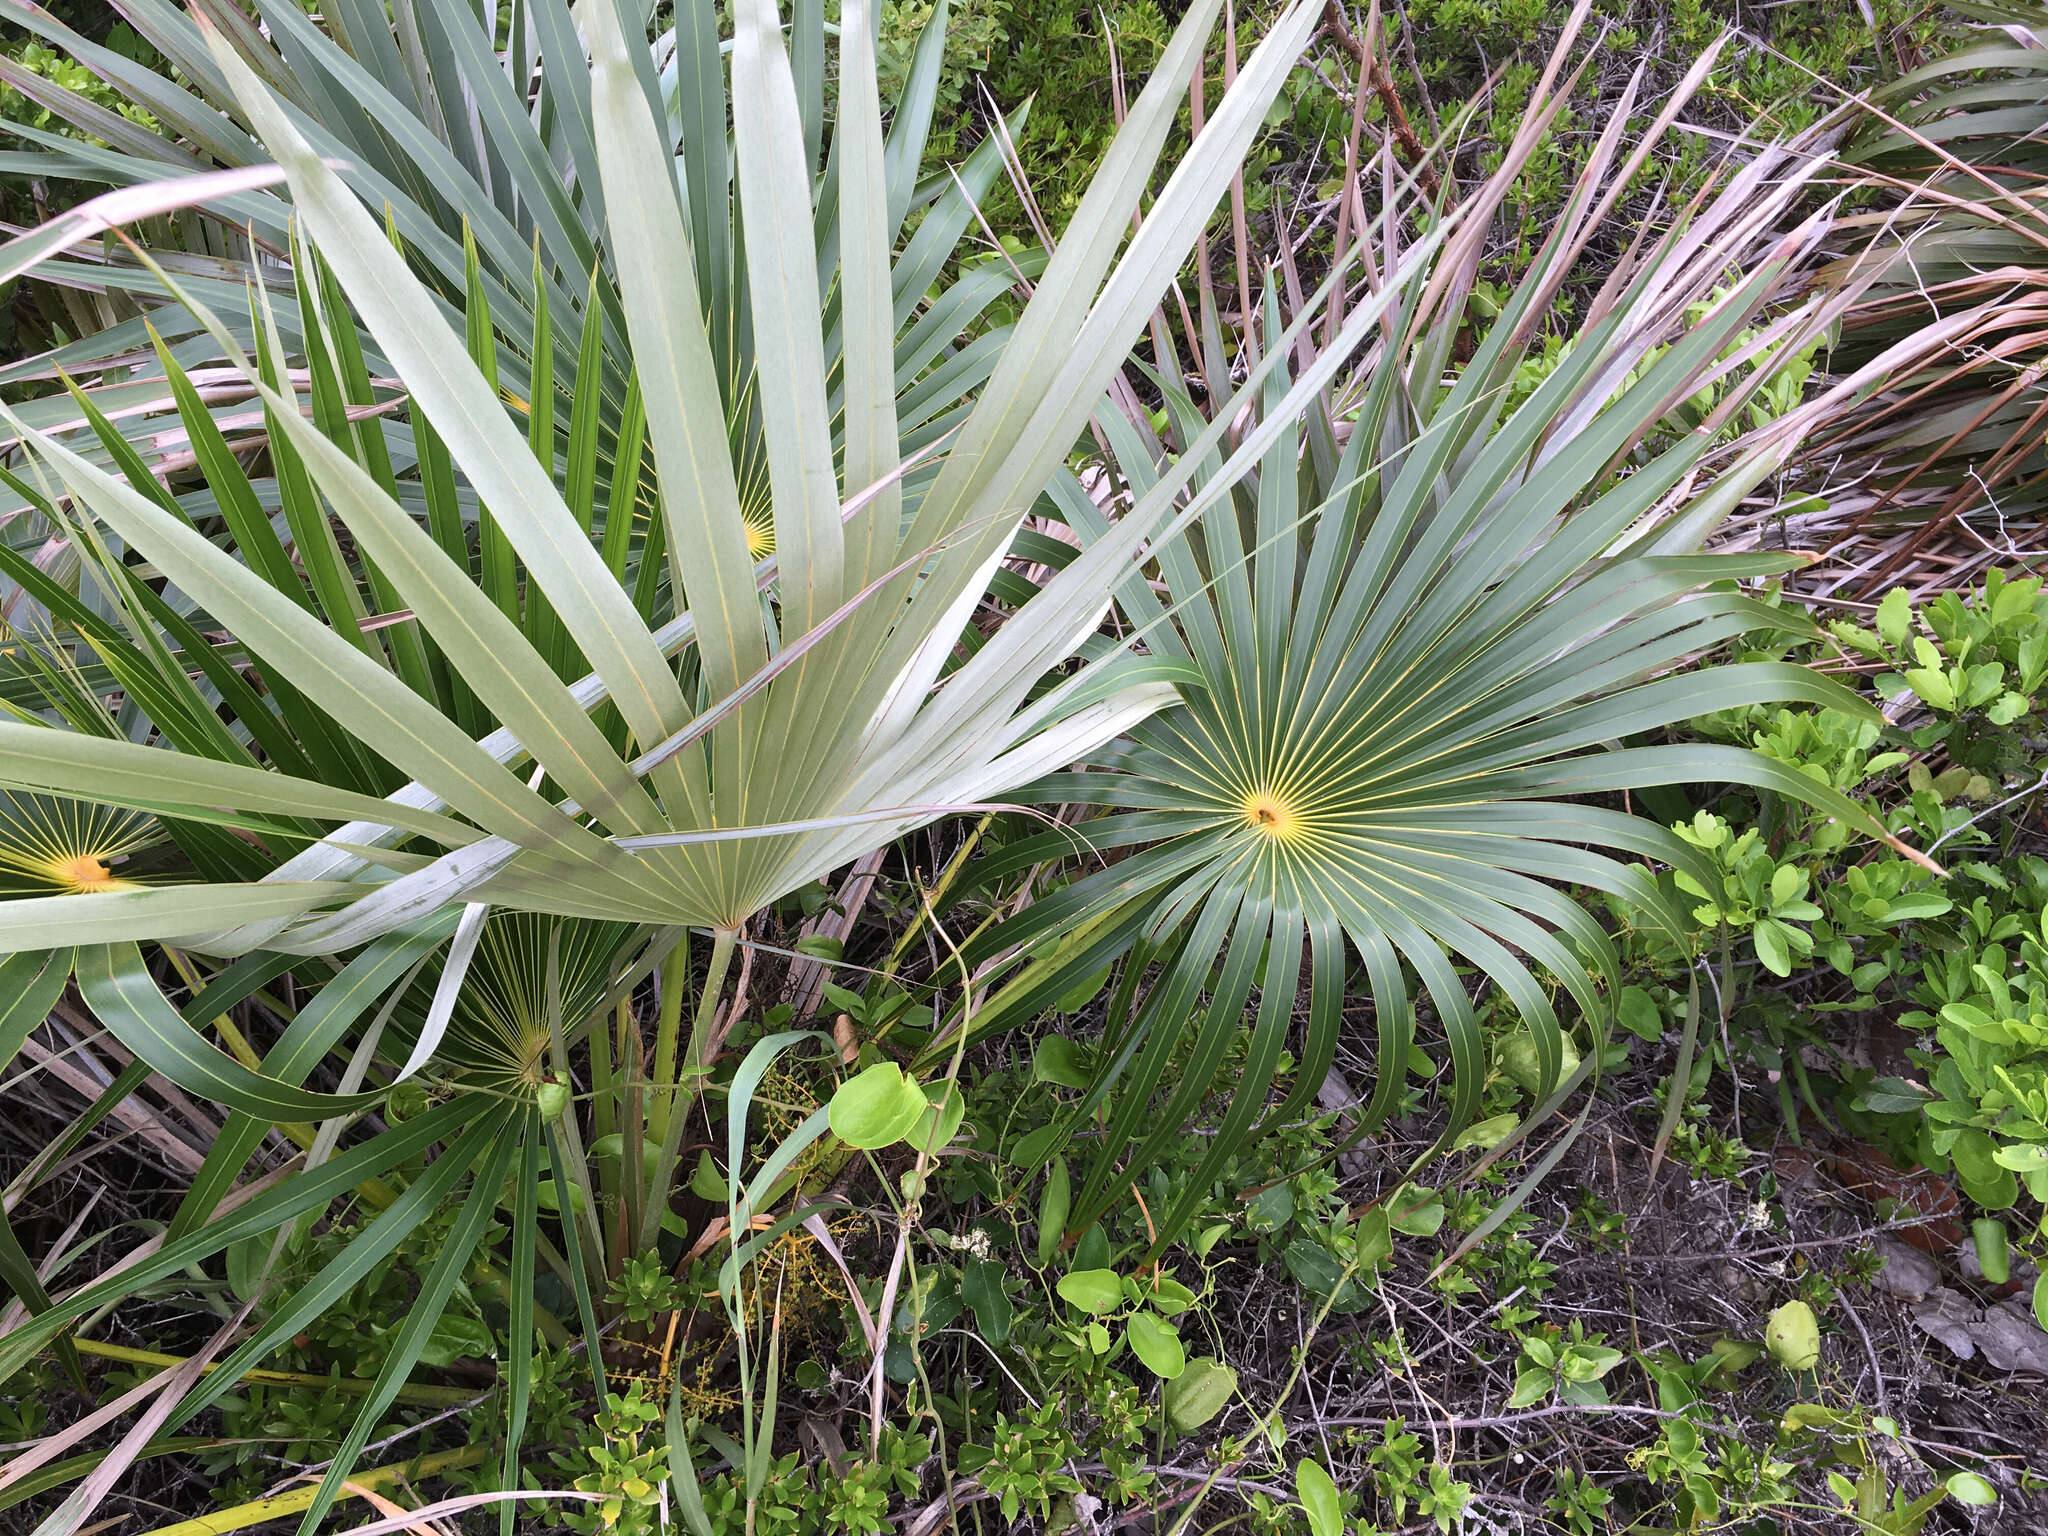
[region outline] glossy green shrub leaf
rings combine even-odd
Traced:
[[[1966,1193],[1981,1205],[1993,1210],[2008,1209],[2018,1197],[2018,1183],[2012,1172],[1998,1163],[1993,1143],[1987,1134],[1973,1127],[1964,1130],[1951,1147],[1950,1155]]]
[[[1355,1228],[1355,1262],[1361,1270],[1372,1269],[1391,1255],[1393,1250],[1391,1226],[1385,1206],[1374,1206],[1360,1217]]]
[[[1198,1299],[1190,1289],[1171,1277],[1162,1275],[1155,1278],[1147,1297],[1153,1307],[1164,1316],[1171,1317],[1180,1315],[1193,1307]]]
[[[961,1287],[962,1300],[973,1314],[977,1329],[990,1343],[1000,1345],[1007,1342],[1015,1309],[1004,1288],[1004,1267],[991,1260],[969,1258],[963,1269]]]
[[[1057,1252],[1071,1204],[1071,1178],[1065,1159],[1055,1159],[1049,1168],[1039,1204],[1038,1219],[1037,1259],[1041,1266],[1049,1264]]]
[[[1010,1160],[1014,1165],[1027,1170],[1039,1166],[1064,1137],[1064,1127],[1055,1123],[1042,1126],[1020,1138],[1011,1151]]]
[[[700,1149],[699,1157],[690,1182],[693,1193],[706,1200],[721,1205],[729,1203],[732,1195],[727,1181],[717,1168],[708,1149]]]
[[[1981,1217],[1972,1222],[1973,1247],[1985,1280],[1994,1285],[2003,1285],[2010,1278],[2010,1262],[2007,1233],[2003,1222],[1991,1217]]]
[[[1304,1459],[1297,1466],[1295,1478],[1296,1495],[1306,1515],[1312,1536],[1343,1536],[1344,1526],[1341,1502],[1336,1484],[1328,1472],[1316,1461]]]
[[[1452,1141],[1450,1148],[1453,1152],[1471,1150],[1490,1150],[1509,1135],[1520,1122],[1520,1117],[1513,1113],[1507,1113],[1470,1125]]]
[[[1771,1354],[1789,1370],[1799,1372],[1812,1369],[1819,1359],[1820,1339],[1817,1321],[1811,1307],[1803,1301],[1793,1299],[1776,1309],[1767,1323],[1765,1342]]]
[[[1039,1042],[1033,1054],[1033,1078],[1039,1081],[1076,1089],[1086,1089],[1090,1080],[1090,1073],[1082,1058],[1080,1047],[1069,1037],[1049,1034]]]
[[[571,1091],[568,1085],[554,1080],[541,1083],[536,1092],[536,1102],[544,1120],[552,1122],[561,1118],[568,1108],[571,1100]]]
[[[461,1358],[489,1359],[496,1353],[496,1342],[491,1330],[479,1319],[464,1313],[448,1311],[435,1323],[420,1354],[421,1363],[436,1368],[444,1368]]]
[[[1184,1349],[1177,1331],[1171,1324],[1149,1312],[1140,1311],[1133,1314],[1127,1325],[1127,1338],[1134,1353],[1154,1375],[1170,1380],[1182,1375],[1186,1362]]]
[[[1621,989],[1616,998],[1616,1018],[1622,1027],[1643,1040],[1653,1042],[1661,1036],[1664,1022],[1662,1013],[1646,989],[1631,985]]]
[[[1951,1475],[1945,1485],[1950,1496],[1965,1505],[1983,1507],[1994,1505],[1997,1501],[1997,1492],[1987,1479],[1976,1473],[1963,1471]]]
[[[1404,1187],[1387,1205],[1388,1221],[1393,1230],[1412,1236],[1431,1237],[1441,1229],[1446,1213],[1442,1200],[1431,1190]]]

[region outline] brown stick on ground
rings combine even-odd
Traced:
[[[1367,44],[1351,31],[1338,0],[1324,0],[1321,31],[1358,64],[1362,86],[1369,87],[1381,100],[1387,112],[1389,126],[1403,158],[1415,169],[1427,194],[1433,198],[1437,191],[1437,178],[1424,145],[1409,122],[1383,53],[1378,48],[1368,49]]]

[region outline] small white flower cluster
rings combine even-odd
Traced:
[[[987,1259],[992,1251],[992,1240],[985,1230],[974,1228],[962,1233],[951,1235],[948,1240],[954,1250],[978,1259]]]
[[[1759,1200],[1750,1205],[1746,1214],[1745,1225],[1750,1228],[1767,1231],[1771,1225],[1771,1209],[1767,1201]]]

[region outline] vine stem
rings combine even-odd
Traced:
[[[876,1319],[876,1341],[868,1382],[870,1401],[870,1453],[878,1460],[886,1394],[885,1359],[888,1339],[893,1323],[896,1295],[907,1257],[911,1231],[920,1220],[925,1177],[935,1153],[946,1100],[942,1098],[940,1108],[932,1113],[929,1135],[918,1149],[903,1203],[898,1205],[898,1229]],[[954,1091],[973,1021],[973,976],[957,946],[939,922],[932,903],[933,892],[920,885],[919,894],[925,916],[946,945],[963,978],[963,1017],[943,1081],[947,1095]],[[895,1201],[885,1178],[882,1185],[885,1196]],[[916,1349],[914,1334],[911,1347]]]

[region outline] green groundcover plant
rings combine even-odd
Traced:
[[[1280,13],[1167,175],[1161,159],[1220,7],[1181,20],[1051,253],[961,259],[993,152],[940,185],[917,175],[944,62],[944,16],[923,34],[885,118],[872,11],[747,2],[720,13],[536,0],[506,40],[458,0],[303,9],[136,3],[162,74],[22,12],[151,114],[75,158],[122,190],[0,250],[0,270],[92,279],[148,309],[37,361],[64,389],[5,410],[9,629],[0,756],[0,1054],[11,1059],[73,993],[128,1065],[10,1187],[24,1195],[149,1082],[223,1110],[162,1231],[60,1285],[0,1220],[0,1276],[25,1314],[0,1339],[0,1376],[80,1367],[73,1327],[200,1270],[226,1310],[194,1354],[139,1386],[137,1431],[78,1474],[53,1530],[83,1526],[122,1472],[217,1409],[324,1458],[293,1513],[310,1532],[422,1396],[414,1369],[499,1353],[503,1434],[440,1463],[509,1529],[517,1490],[559,1495],[574,1525],[734,1529],[875,1530],[932,1450],[884,1410],[921,1368],[914,1341],[965,1316],[1000,1345],[1018,1310],[987,1231],[954,1234],[941,1261],[921,1214],[989,1129],[962,1068],[969,1049],[1103,1001],[1094,1038],[1034,1054],[1041,1120],[1000,1145],[1011,1203],[1038,1184],[1036,1342],[1090,1404],[1100,1476],[1137,1497],[1147,1434],[1196,1432],[1231,1399],[1231,1366],[1190,1348],[1194,1292],[1160,1261],[1213,1249],[1218,1181],[1278,1189],[1255,1234],[1329,1313],[1356,1309],[1397,1234],[1484,1242],[1529,1187],[1457,1210],[1413,1176],[1488,1122],[1498,1157],[1601,1070],[1641,933],[1689,980],[1708,919],[1787,964],[1812,904],[1699,819],[1678,830],[1594,798],[1707,781],[1806,806],[1813,848],[1887,847],[1915,880],[1909,835],[1768,742],[1656,740],[1693,717],[1799,704],[1880,729],[1870,703],[1785,654],[1687,663],[1796,620],[1742,589],[1789,558],[1700,555],[1700,540],[1785,461],[1818,412],[1758,406],[1857,293],[1771,310],[1818,225],[1792,214],[1812,165],[1771,150],[1614,270],[1573,339],[1528,373],[1543,316],[1686,98],[1631,143],[1619,111],[1527,276],[1485,308],[1476,273],[1496,216],[1565,103],[1566,35],[1495,175],[1446,208],[1390,160],[1311,294],[1278,271],[1194,398],[1186,379],[1130,365],[1318,23],[1310,5]],[[956,899],[1025,875],[1045,888],[904,986],[826,989],[843,1029],[747,1005],[748,929],[874,853],[961,814],[998,828],[999,851],[916,888],[898,952]],[[1332,1064],[1349,992],[1371,1001],[1378,1073],[1353,1136],[1405,1109],[1421,1024],[1449,1049],[1440,1135],[1360,1221],[1312,1168],[1340,1150],[1327,1128],[1285,1139]],[[843,1279],[866,1456],[834,1492],[777,1446],[778,1391],[802,1372],[796,1237]],[[1929,706],[2011,726],[2038,678],[2031,589],[1993,640],[1944,610],[1932,659],[1886,614],[1875,641]],[[956,1454],[1008,1517],[1076,1496],[1072,1443],[1044,1405],[969,1422]],[[1609,1345],[1538,1328],[1516,1342],[1530,1394],[1605,1392]],[[895,1240],[879,1276],[855,1276],[829,1224],[860,1174],[876,1174]],[[1388,1430],[1389,1503],[1449,1524],[1470,1490]],[[346,1410],[242,1394],[290,1351],[347,1364]],[[88,263],[78,241],[143,206],[195,238]],[[1972,976],[1970,1007],[2018,1046],[2030,982]],[[685,1314],[715,1322],[720,1352],[687,1406],[673,1336]],[[2003,1104],[1959,1113],[1953,1144],[2026,1157]],[[1690,1085],[1696,994],[1665,1110],[1669,1138]],[[659,1354],[667,1399],[621,1363],[627,1347]],[[1128,1353],[1161,1385],[1157,1409],[1109,1364]],[[1528,1048],[1491,1072],[1493,1009]],[[26,1479],[89,1431],[70,1426],[9,1477]],[[1212,1139],[1180,1132],[1228,1084]],[[1603,898],[1632,914],[1623,940],[1591,915]],[[251,1167],[275,1136],[296,1149],[282,1169]],[[538,1473],[525,1446],[575,1447]]]

